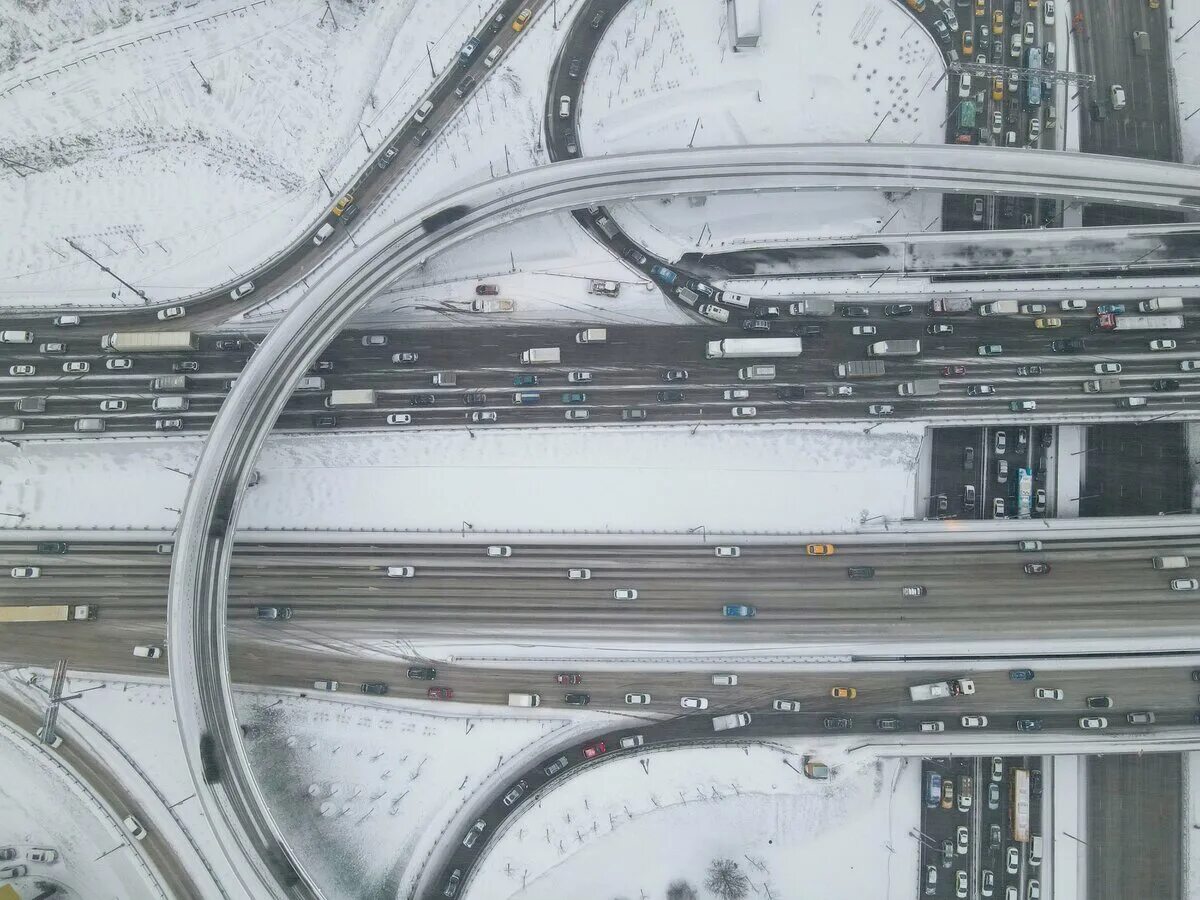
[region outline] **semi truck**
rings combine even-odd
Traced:
[[[729,339],[706,342],[706,358],[792,357],[801,355],[803,346],[801,338],[751,338],[747,339]]]
[[[107,352],[121,353],[189,351],[197,349],[198,344],[196,336],[192,332],[180,331],[158,331],[156,332],[120,332],[103,335],[101,339],[101,349]]]
[[[825,317],[835,315],[835,301],[831,298],[803,298],[787,304],[789,315],[796,316],[812,316]],[[790,298],[779,298],[782,303]]]
[[[372,389],[350,389],[348,390],[332,390],[329,397],[325,401],[325,406],[330,409],[364,407],[372,407],[376,405],[376,392]]]
[[[1143,301],[1138,302],[1138,309],[1142,312],[1151,312],[1183,309],[1183,298],[1179,297],[1158,297]]]
[[[741,712],[712,717],[713,730],[717,732],[747,726],[751,723],[751,715],[747,712]]]
[[[962,695],[971,695],[975,693],[975,687],[972,680],[963,678],[946,681],[909,687],[910,696],[913,701],[922,701]]]
[[[922,378],[899,384],[897,393],[901,396],[932,396],[938,394],[940,389],[940,381],[936,378]]]
[[[159,376],[151,380],[150,385],[150,389],[155,392],[184,392],[189,388],[188,376],[181,374]]]
[[[900,339],[902,340],[880,341],[870,344],[867,349],[868,356],[915,356],[921,353],[921,342],[916,339]]]
[[[972,300],[968,298],[934,298],[929,302],[928,315],[953,315],[970,313],[973,307]]]
[[[93,605],[45,605],[43,606],[10,606],[0,607],[0,622],[16,623],[30,622],[81,621],[94,620],[97,616],[97,607]]]
[[[884,360],[868,360],[864,361],[850,361],[836,365],[835,373],[838,378],[855,378],[880,377],[885,374],[886,366]]]
[[[560,348],[556,347],[546,347],[544,348],[532,348],[521,353],[520,358],[520,362],[525,365],[540,364],[558,364],[561,360]]]
[[[1019,314],[1020,303],[1016,300],[1001,300],[984,304],[979,307],[979,313],[982,316],[1001,315],[1012,315]]]
[[[1082,385],[1084,392],[1091,393],[1101,393],[1109,391],[1119,391],[1121,388],[1121,380],[1117,377],[1107,377],[1084,381]]]
[[[475,299],[470,306],[473,313],[498,313],[513,312],[515,307],[514,301],[507,299]]]
[[[1178,314],[1166,315],[1121,315],[1107,313],[1099,315],[1095,330],[1104,331],[1136,331],[1159,330],[1178,330],[1184,328],[1184,317]]]

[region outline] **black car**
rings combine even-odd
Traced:
[[[360,685],[360,692],[365,694],[384,695],[388,692],[388,685],[383,682],[365,682]]]
[[[1180,382],[1175,379],[1160,378],[1152,381],[1151,386],[1154,391],[1177,391],[1180,387]]]
[[[885,316],[890,317],[899,317],[912,315],[914,311],[913,304],[890,304],[885,306],[883,311]]]
[[[926,326],[926,332],[929,336],[942,334],[951,335],[955,332],[952,324],[944,323],[932,324]]]
[[[806,390],[804,386],[788,386],[776,388],[776,398],[787,401],[802,400],[805,398]]]
[[[811,337],[821,336],[821,326],[815,324],[795,325],[791,330],[792,336],[802,337],[806,336]]]
[[[182,361],[173,363],[172,367],[172,371],[178,373],[194,373],[200,371],[200,366],[198,362],[189,360],[190,361]]]
[[[468,393],[464,395],[464,401],[465,405],[485,405],[487,401],[486,394],[480,393]]]
[[[242,350],[242,341],[234,339],[224,339],[215,341],[214,350],[223,352],[234,351]]]
[[[327,360],[320,360],[312,367],[312,371],[328,373],[334,371],[334,362]]]
[[[1033,798],[1039,798],[1042,794],[1042,773],[1040,769],[1032,769],[1030,772],[1030,793]]]
[[[344,225],[347,225],[355,219],[356,219],[362,210],[358,204],[350,204],[344,211],[341,218]]]
[[[1191,679],[1195,682],[1200,682],[1200,670],[1191,670]]]
[[[407,677],[411,679],[422,680],[435,680],[438,671],[432,667],[424,667],[414,666],[407,669]]]
[[[943,867],[950,868],[954,865],[955,851],[953,843],[949,840],[943,840],[942,845]]]
[[[476,80],[474,76],[468,75],[461,80],[454,91],[456,97],[461,98],[465,97],[475,86]]]
[[[491,28],[493,34],[498,33],[504,26],[507,20],[507,14],[503,12],[496,14],[492,21]]]
[[[38,553],[43,553],[66,554],[69,550],[69,545],[65,542],[45,542],[38,543],[36,549]]]
[[[1013,681],[1030,681],[1034,680],[1035,676],[1034,670],[1027,668],[1022,668],[1018,669],[1013,669],[1009,670],[1009,678]]]
[[[704,282],[690,278],[687,283],[687,287],[697,293],[711,300],[715,298],[715,289],[710,285]]]
[[[875,568],[868,566],[849,566],[847,570],[848,577],[852,579],[870,579],[874,577],[875,573]]]
[[[312,420],[313,427],[318,428],[337,428],[337,418],[332,415],[315,415]]]
[[[431,133],[430,127],[420,127],[414,134],[411,140],[411,144],[418,145],[423,144],[425,140],[427,140]]]
[[[901,725],[901,720],[897,718],[878,718],[875,723],[877,729],[881,731],[896,731],[900,729]]]
[[[1086,349],[1086,345],[1083,339],[1076,338],[1052,340],[1050,346],[1053,352],[1073,353],[1082,351]]]
[[[687,370],[677,369],[673,369],[662,372],[662,379],[668,382],[683,381],[687,381],[689,376]]]
[[[849,318],[869,318],[871,314],[869,307],[852,305],[844,305],[841,310],[841,316]]]
[[[573,58],[568,65],[568,76],[573,79],[579,78],[582,70],[582,60],[579,58]]]
[[[433,406],[436,402],[436,397],[432,394],[418,394],[410,397],[410,405],[416,407]]]
[[[1036,732],[1042,730],[1042,720],[1038,719],[1025,718],[1016,720],[1016,727],[1019,732]]]
[[[648,258],[636,248],[631,248],[625,252],[624,256],[636,265],[643,266],[647,265],[648,261]]]
[[[599,29],[605,18],[605,13],[602,11],[595,14],[590,23],[592,29]]]
[[[826,716],[823,720],[823,726],[826,730],[837,731],[848,730],[852,725],[852,718],[844,716]]]
[[[1053,430],[1049,428],[1041,430],[1039,442],[1042,448],[1048,448],[1052,446],[1054,437]]]
[[[1086,699],[1086,704],[1089,709],[1107,709],[1113,707],[1113,702],[1110,696],[1093,696]]]
[[[582,692],[574,692],[564,694],[564,701],[570,705],[584,706],[590,704],[590,694]]]
[[[742,330],[749,332],[770,332],[772,325],[770,321],[759,319],[747,319],[742,321]]]
[[[1043,374],[1043,367],[1039,365],[1018,366],[1015,373],[1019,376],[1039,376]]]
[[[680,391],[675,391],[669,390],[667,391],[659,391],[657,395],[658,402],[682,402],[684,399],[684,394]]]
[[[1050,573],[1052,567],[1047,563],[1034,563],[1025,563],[1023,568],[1026,575],[1045,575]]]
[[[563,136],[564,148],[567,154],[573,156],[578,155],[578,146],[574,131],[566,131]]]
[[[282,620],[290,620],[293,615],[293,611],[291,607],[287,606],[258,606],[256,609],[256,619],[267,621]]]

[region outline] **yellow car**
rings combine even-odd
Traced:
[[[964,29],[962,32],[962,52],[964,56],[973,56],[973,33],[968,29]]]
[[[353,195],[348,193],[340,198],[334,205],[332,211],[334,215],[342,216],[347,207],[351,205],[354,199]]]
[[[1159,0],[1149,0],[1149,8],[1153,10],[1159,9],[1160,5]]]
[[[1050,317],[1046,318],[1039,318],[1034,321],[1035,328],[1042,329],[1048,329],[1061,327],[1063,323],[1061,319],[1056,317]]]
[[[986,17],[986,0],[975,0],[975,15],[979,17]]]
[[[532,11],[529,7],[520,12],[512,24],[512,28],[514,32],[521,32],[532,16]]]
[[[855,699],[857,696],[857,690],[852,687],[834,687],[831,691],[831,697],[838,699]]]
[[[992,85],[992,99],[998,102],[1002,101],[1004,97],[1004,79],[1001,77],[994,77]]]
[[[832,555],[837,551],[833,545],[825,543],[812,543],[807,545],[806,550],[807,555],[812,556],[827,556]]]
[[[1003,10],[998,9],[993,12],[993,33],[996,35],[1002,35],[1004,32],[1004,19]]]

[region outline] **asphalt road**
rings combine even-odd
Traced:
[[[1152,753],[1144,754],[1087,756],[1087,900],[1126,900],[1133,897],[1178,900],[1183,896],[1182,833],[1188,826],[1183,813],[1182,758],[1180,754]]]
[[[1190,512],[1190,464],[1186,429],[1163,421],[1138,426],[1122,425],[1089,428],[1080,509],[1081,515],[1129,515]]]
[[[1047,490],[1048,472],[1053,446],[1054,429],[1048,426],[1035,427],[1007,426],[1002,428],[940,428],[933,431],[931,490],[926,513],[929,518],[996,518],[995,499],[1002,499],[1004,506],[1003,517],[1018,517],[1019,468],[1029,468],[1032,474],[1031,518],[1053,517],[1054,499]],[[968,506],[967,485],[975,487],[973,506]],[[1038,506],[1038,490],[1042,490],[1046,503]],[[946,510],[939,508],[942,496],[946,502]],[[1007,463],[1007,469],[1001,470],[1000,462]]]

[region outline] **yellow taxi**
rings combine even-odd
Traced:
[[[1034,321],[1035,328],[1042,329],[1048,329],[1061,327],[1063,323],[1061,319],[1056,317],[1048,317],[1044,318],[1039,318]]]
[[[838,699],[855,699],[857,696],[857,692],[856,688],[850,687],[834,687],[831,691],[831,697]]]
[[[1004,97],[1004,79],[1001,77],[994,77],[992,84],[992,99],[998,102],[1002,101]]]
[[[350,206],[354,199],[353,195],[348,193],[337,200],[332,209],[333,214],[340,216],[344,213],[347,207]]]
[[[975,16],[980,17],[986,17],[986,0],[975,0]]]
[[[512,24],[512,30],[515,32],[521,32],[532,16],[532,12],[531,8],[526,8],[519,13]]]
[[[969,29],[965,29],[961,32],[962,38],[962,52],[964,56],[973,56],[973,34]]]
[[[1003,10],[998,9],[993,12],[993,33],[996,35],[1002,35],[1004,32],[1004,21]]]
[[[811,543],[806,546],[806,554],[810,556],[827,556],[832,555],[837,551],[833,545],[826,543]]]

